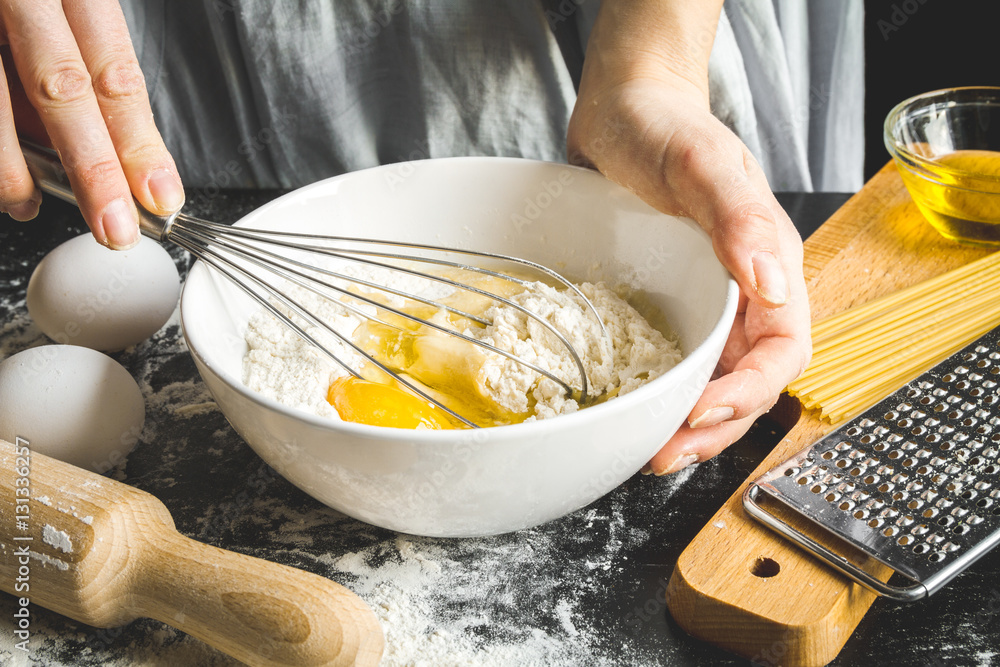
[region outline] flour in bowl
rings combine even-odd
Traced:
[[[493,425],[543,419],[574,412],[582,407],[576,398],[568,396],[563,385],[512,359],[433,330],[405,331],[374,324],[362,315],[346,312],[337,301],[292,287],[293,297],[332,328],[396,369],[450,407],[479,424]],[[527,287],[500,287],[494,278],[479,278],[491,292],[506,289],[510,301],[535,314],[557,330],[576,351],[586,373],[590,396],[605,400],[631,391],[671,369],[682,358],[676,341],[654,328],[638,311],[602,283],[577,285],[599,314],[606,328],[606,337],[594,313],[577,293],[536,282]],[[350,267],[353,277],[452,305],[492,322],[486,327],[427,307],[418,314],[442,324],[447,320],[466,335],[498,347],[545,370],[574,388],[581,387],[579,367],[566,344],[540,323],[510,304],[471,305],[468,294],[429,280],[376,267]],[[244,383],[250,388],[289,407],[325,417],[340,418],[328,399],[332,384],[349,374],[263,309],[250,318],[245,336],[249,348],[244,360]],[[342,341],[317,327],[307,327],[308,332],[357,369],[366,361]],[[409,310],[414,304],[395,295],[376,294],[383,304]],[[375,314],[375,306],[359,305],[365,313]],[[362,295],[375,296],[376,292],[361,290]]]

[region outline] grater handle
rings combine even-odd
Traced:
[[[911,602],[927,597],[930,593],[925,586],[919,583],[906,587],[893,586],[874,577],[840,555],[832,551],[774,515],[757,502],[757,497],[762,488],[758,483],[750,483],[743,495],[743,508],[752,517],[838,570],[857,583],[877,594],[900,602]]]

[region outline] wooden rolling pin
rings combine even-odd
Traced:
[[[0,579],[3,591],[95,627],[115,627],[146,616],[177,628],[250,665],[315,666],[378,665],[385,641],[376,615],[351,591],[321,576],[196,542],[179,534],[166,507],[152,495],[63,462],[0,440]]]

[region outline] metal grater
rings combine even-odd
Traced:
[[[742,499],[746,512],[877,593],[900,601],[915,601],[937,591],[1000,542],[1000,328],[996,328],[749,485]],[[778,518],[757,502],[764,493],[912,581],[907,586],[895,586],[878,579]]]

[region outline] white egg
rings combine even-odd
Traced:
[[[144,238],[136,247],[126,251],[113,251],[99,244],[88,234],[67,241],[50,252],[36,267],[29,282],[27,293],[27,305],[30,315],[45,334],[57,343],[78,345],[108,352],[117,351],[146,340],[164,325],[176,308],[180,286],[179,276],[172,258],[158,243]]]
[[[13,443],[17,437],[28,440],[32,450],[102,474],[124,460],[137,442],[145,420],[145,404],[138,385],[125,368],[106,355],[84,347],[63,345],[51,345],[27,349],[0,362],[0,438]]]

